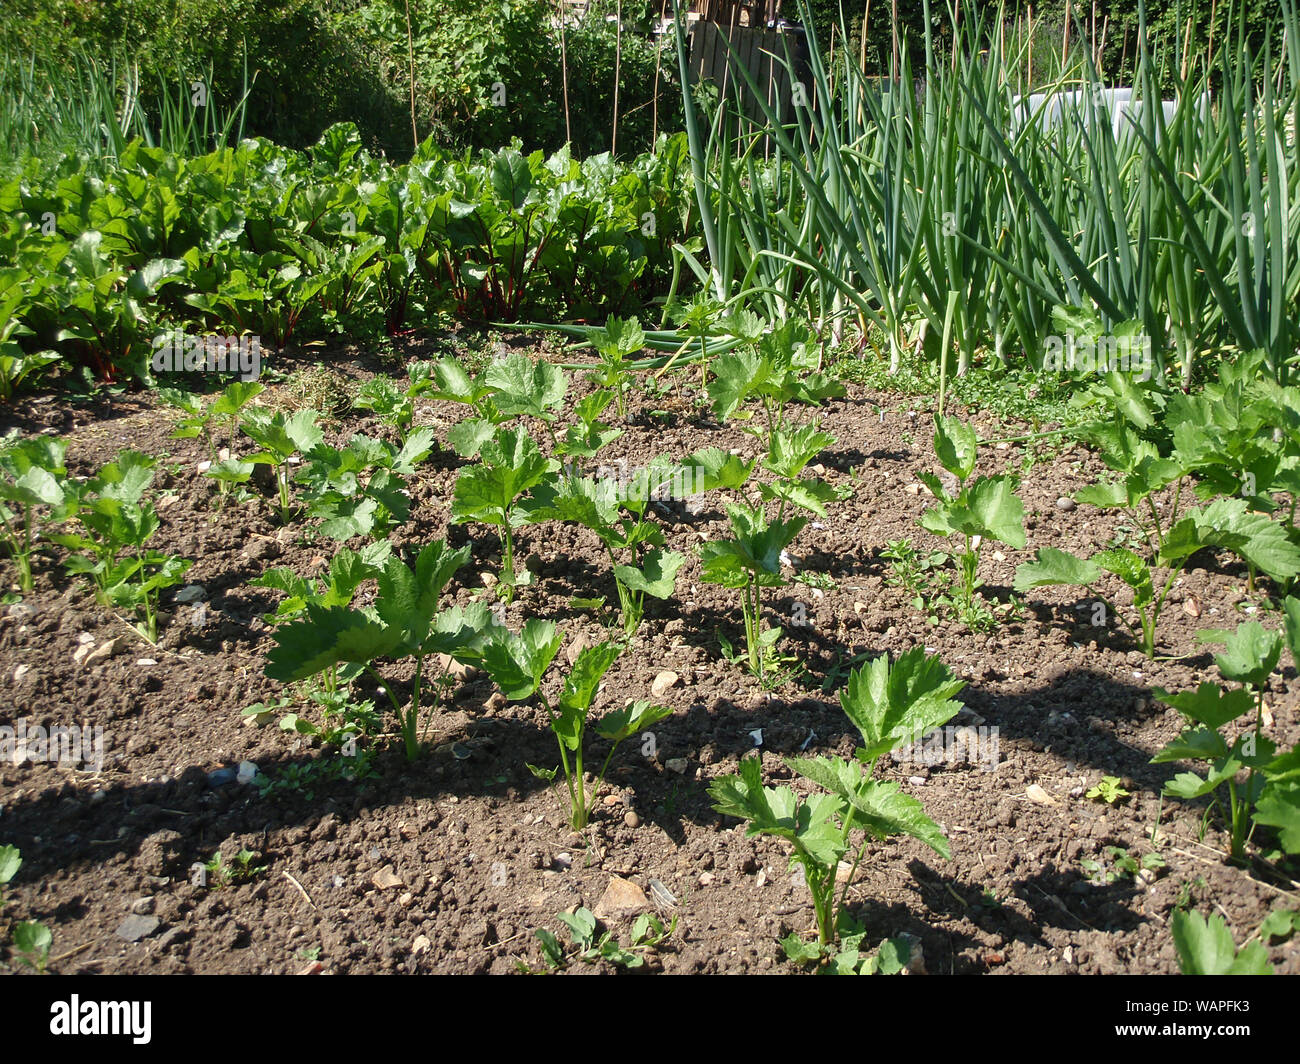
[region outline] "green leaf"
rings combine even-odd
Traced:
[[[963,482],[971,476],[976,465],[978,440],[973,428],[956,418],[936,415],[935,422],[934,448],[941,465]]]
[[[535,930],[535,935],[539,939],[545,960],[549,967],[557,968],[563,965],[564,961],[563,950],[554,934],[546,929],[540,928]]]
[[[734,413],[738,406],[760,386],[765,376],[762,372],[763,363],[760,357],[752,351],[742,350],[721,355],[714,359],[712,366],[714,377],[709,382],[707,388],[714,415],[719,422],[725,423]]]
[[[1222,643],[1226,646],[1224,652],[1213,657],[1225,679],[1258,688],[1264,686],[1280,660],[1283,643],[1278,633],[1267,630],[1255,620],[1240,623],[1234,631],[1198,631],[1198,639],[1204,642]]]
[[[949,721],[963,706],[952,698],[965,687],[965,682],[955,678],[937,657],[927,656],[923,647],[913,647],[901,655],[891,668],[886,654],[850,673],[848,686],[841,692],[840,705],[863,737],[866,759],[873,761],[901,744],[912,742],[929,730]]]
[[[659,599],[665,599],[674,592],[678,572],[687,559],[678,552],[655,548],[646,552],[640,569],[624,565],[615,565],[613,571],[616,579],[631,591],[650,595]]]
[[[13,946],[21,954],[35,955],[43,961],[49,950],[52,942],[52,934],[48,928],[38,923],[29,921],[15,924],[12,931]]]
[[[1082,559],[1066,551],[1048,547],[1037,550],[1035,561],[1023,563],[1017,568],[1014,581],[1014,590],[1021,593],[1041,586],[1062,585],[1088,587],[1101,577],[1101,568],[1093,561]]]
[[[308,602],[305,619],[275,630],[276,646],[270,650],[265,670],[267,677],[284,682],[302,680],[316,675],[328,667],[343,662],[367,665],[378,657],[390,654],[400,641],[400,633],[372,621],[358,611],[339,609],[326,609]]]
[[[1026,543],[1023,525],[1024,517],[1023,504],[1014,491],[1014,478],[1006,476],[980,478],[967,489],[967,504],[977,523],[974,529],[962,529],[1006,544],[1015,549],[1023,549]]]
[[[1254,702],[1249,692],[1241,689],[1226,690],[1211,682],[1202,682],[1194,692],[1171,693],[1158,687],[1153,690],[1153,695],[1159,700],[1172,706],[1188,719],[1216,731],[1225,724],[1246,714],[1255,712]]]
[[[744,462],[737,456],[715,447],[698,450],[682,462],[681,469],[684,483],[693,485],[695,494],[722,488],[737,491],[748,479],[756,459]]]
[[[618,743],[648,728],[672,715],[673,711],[670,707],[654,705],[642,700],[623,708],[609,712],[595,724],[595,732],[602,738]]]
[[[562,402],[567,390],[567,381],[561,369],[541,358],[535,364],[521,353],[513,353],[504,360],[491,364],[484,373],[483,378],[485,384],[494,390],[494,399],[502,414],[531,416],[553,422],[555,415],[550,411]]]
[[[558,651],[563,638],[552,622],[530,618],[517,636],[497,626],[491,627],[459,655],[467,662],[480,665],[500,688],[507,699],[517,701],[531,697],[536,691],[544,674]]]
[[[1257,975],[1272,974],[1265,949],[1259,942],[1253,942],[1239,951],[1235,947],[1232,936],[1223,918],[1215,913],[1208,921],[1198,913],[1175,909],[1171,919],[1171,930],[1182,973],[1186,975]]]
[[[1300,783],[1271,780],[1266,785],[1256,805],[1254,816],[1256,823],[1275,828],[1278,832],[1282,849],[1289,854],[1300,854]]]
[[[946,859],[951,857],[949,845],[938,825],[925,814],[923,804],[915,798],[901,793],[899,783],[874,780],[863,775],[862,766],[856,762],[847,762],[837,757],[812,759],[785,758],[787,765],[845,801],[856,811],[855,823],[877,839],[882,840],[898,834],[907,834],[920,839]]]
[[[18,848],[11,845],[0,846],[0,885],[8,884],[12,880],[23,863]]]
[[[613,641],[608,640],[583,649],[576,659],[565,681],[558,705],[558,716],[551,724],[558,738],[571,750],[578,750],[590,705],[605,674],[622,652],[623,646]]]
[[[1261,925],[1258,933],[1261,940],[1269,942],[1275,939],[1284,940],[1297,930],[1300,930],[1300,911],[1279,909],[1270,912]]]

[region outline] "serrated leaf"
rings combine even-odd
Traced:
[[[1172,706],[1190,720],[1214,730],[1248,713],[1253,713],[1255,708],[1253,699],[1247,691],[1240,689],[1226,690],[1211,682],[1202,682],[1194,692],[1171,693],[1161,688],[1154,688],[1153,693],[1156,698]]]
[[[678,572],[687,559],[678,552],[656,548],[646,552],[640,569],[624,565],[613,566],[614,577],[631,591],[650,595],[659,599],[665,599],[674,592]]]
[[[1280,660],[1283,643],[1278,633],[1267,630],[1256,621],[1251,620],[1238,625],[1235,631],[1198,631],[1198,639],[1204,642],[1222,643],[1225,647],[1224,652],[1214,655],[1215,662],[1225,679],[1259,688],[1265,684]]]
[[[974,470],[977,458],[978,439],[973,428],[956,418],[936,415],[935,422],[934,449],[941,465],[963,482],[969,478]]]
[[[1281,847],[1288,854],[1300,854],[1300,783],[1271,780],[1266,784],[1256,805],[1254,816],[1255,822],[1278,830]]]
[[[1062,585],[1088,587],[1101,577],[1101,568],[1095,562],[1080,558],[1066,551],[1048,547],[1037,550],[1035,561],[1023,563],[1017,568],[1014,581],[1014,590],[1021,593],[1041,586]]]
[[[269,678],[286,683],[313,677],[330,666],[344,662],[367,665],[376,658],[391,653],[400,641],[400,633],[375,622],[357,611],[341,609],[326,609],[308,602],[304,619],[275,630],[276,645],[268,653],[265,671]]]
[[[1175,909],[1171,919],[1171,930],[1182,973],[1186,975],[1225,975],[1272,974],[1266,952],[1258,942],[1253,942],[1241,950],[1237,950],[1225,921],[1216,913],[1208,921],[1198,913]]]
[[[965,687],[964,681],[957,679],[937,657],[927,656],[922,647],[914,647],[900,655],[892,667],[884,655],[852,672],[840,697],[841,705],[863,738],[866,758],[873,761],[900,744],[914,741],[919,736],[951,719],[963,706],[952,698]]]

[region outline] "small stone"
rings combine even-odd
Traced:
[[[919,495],[922,489],[922,485],[918,483],[913,483],[905,486],[904,490],[908,494],[914,496]]]
[[[1057,509],[1063,512],[1074,512],[1077,508],[1077,503],[1070,497],[1062,496],[1057,499],[1055,504]]]
[[[259,768],[253,761],[245,760],[240,762],[237,773],[236,780],[241,785],[245,785],[251,783],[259,775]]]
[[[621,804],[621,798],[617,795],[611,794],[605,796],[603,799],[603,804],[611,807]]]
[[[624,823],[630,828],[636,829],[640,824],[640,819],[636,812],[629,810],[624,816]]]
[[[1194,618],[1199,618],[1202,611],[1198,599],[1193,596],[1188,596],[1182,604],[1182,608],[1185,613]]]
[[[28,603],[16,603],[10,605],[7,610],[7,615],[10,619],[22,622],[28,620],[36,614],[36,608]]]
[[[553,866],[564,871],[572,867],[572,857],[567,853],[558,853],[553,858],[552,862]]]
[[[137,666],[153,666],[158,664],[157,660],[150,658],[141,658],[136,661]]]
[[[463,682],[476,678],[479,674],[479,670],[473,666],[466,665],[456,660],[450,654],[439,654],[438,659],[438,674],[450,676],[454,680]]]
[[[397,875],[393,866],[389,865],[372,875],[371,883],[379,890],[386,890],[404,886],[403,880]]]
[[[432,947],[430,939],[422,934],[415,938],[412,944],[412,956],[419,956],[430,951]]]
[[[646,911],[650,906],[649,899],[641,887],[629,880],[614,875],[610,880],[593,914],[598,918],[605,919],[631,916]]]
[[[665,763],[667,769],[678,774],[683,774],[686,772],[688,765],[687,759],[683,758],[670,758]]]
[[[238,774],[236,769],[232,768],[222,768],[208,773],[207,777],[209,786],[216,788],[230,785],[236,781]]]
[[[87,646],[79,649],[74,655],[74,660],[83,649],[87,651],[81,658],[81,664],[88,666],[102,662],[127,649],[131,644],[130,637],[123,635],[114,638],[105,643],[93,647]]]
[[[481,581],[484,587],[490,590],[494,588],[498,582],[496,575],[490,572],[483,572],[481,575]]]
[[[189,604],[207,599],[207,594],[206,590],[202,585],[194,584],[184,586],[175,596],[174,601],[180,604]]]
[[[675,671],[661,671],[655,678],[651,686],[652,697],[660,698],[669,690],[678,684],[680,677]]]
[[[716,878],[713,872],[705,871],[698,877],[697,882],[701,887],[710,886]]]
[[[120,938],[128,942],[136,942],[153,934],[161,924],[157,916],[136,914],[128,917],[117,927],[115,934]]]
[[[150,915],[154,912],[155,904],[155,898],[147,896],[136,899],[131,905],[130,908],[131,913],[138,915]]]
[[[399,896],[398,901],[399,905],[403,907],[408,907],[414,902],[414,895],[411,891],[406,891]]]
[[[13,674],[13,683],[19,683],[30,672],[31,666],[27,664],[23,664],[16,667]]]

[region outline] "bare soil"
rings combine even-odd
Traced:
[[[928,550],[942,545],[916,526],[929,500],[915,473],[936,469],[923,405],[854,387],[821,414],[836,443],[817,459],[827,480],[853,491],[792,545],[796,571],[827,574],[833,587],[791,583],[765,604],[803,670],[770,690],[720,655],[718,634],[743,641],[738,595],[700,581],[696,545],[723,532],[726,518],[715,492],[697,514],[674,502],[659,511],[670,546],[689,555],[673,599],[650,602],[639,636],[609,674],[596,711],[646,697],[662,670],[681,678],[660,700],[675,710],[648,743],[621,746],[589,832],[570,832],[560,787],[539,782],[525,765],[557,763],[555,741],[534,703],[505,704],[483,677],[460,683],[433,720],[426,754],[409,765],[392,737],[374,737],[378,777],[261,797],[255,785],[213,785],[208,774],[250,760],[272,775],[334,755],[274,726],[246,726],[240,710],[282,693],[263,673],[277,594],[247,584],[272,565],[317,573],[335,548],[301,522],[281,528],[270,496],[217,510],[215,484],[197,474],[201,442],[170,439],[173,413],[145,392],[81,405],[38,398],[0,412],[0,426],[67,435],[70,472],[87,476],[125,446],[164,456],[154,486],[166,492],[157,547],[196,560],[186,579],[207,590],[202,607],[165,601],[158,647],[131,636],[113,657],[85,666],[73,661],[80,642],[107,643],[130,630],[51,557],[37,562],[37,591],[17,607],[0,607],[1,724],[102,726],[108,755],[100,773],[46,763],[0,764],[0,842],[18,845],[25,864],[10,888],[4,918],[40,920],[53,930],[52,970],[64,973],[508,972],[542,963],[534,928],[560,929],[557,912],[598,903],[612,875],[668,888],[678,929],[647,967],[673,973],[788,972],[777,938],[813,929],[811,901],[779,841],[753,838],[712,810],[705,788],[759,746],[769,781],[792,779],[781,758],[798,752],[850,754],[857,738],[837,701],[851,664],[923,644],[967,681],[961,724],[997,729],[997,764],[881,761],[881,772],[921,799],[952,841],[950,862],[910,838],[870,847],[849,897],[872,942],[905,932],[917,937],[928,973],[1176,973],[1168,917],[1177,903],[1223,913],[1241,944],[1274,907],[1297,908],[1300,887],[1266,863],[1230,866],[1220,813],[1159,796],[1176,767],[1148,762],[1179,730],[1180,717],[1151,694],[1220,679],[1197,629],[1235,626],[1257,601],[1233,559],[1200,554],[1177,583],[1161,623],[1159,657],[1150,662],[1121,627],[1091,625],[1091,602],[1064,588],[1030,593],[1014,617],[988,635],[928,620],[888,578],[885,543],[905,536]],[[1085,506],[1063,511],[1056,503],[1103,472],[1088,450],[1070,444],[1021,470],[1031,452],[1015,444],[981,451],[980,472],[1021,471],[1029,550],[986,545],[980,571],[989,598],[1007,600],[1015,567],[1043,545],[1089,552],[1120,534],[1121,519]],[[602,638],[602,618],[570,606],[572,596],[615,595],[606,557],[593,536],[570,526],[523,528],[518,549],[537,576],[506,611],[512,628],[534,615],[557,621],[569,647]],[[713,445],[755,453],[741,421],[719,427],[695,404],[699,377],[687,372],[677,394],[651,402],[635,393],[623,435],[601,459],[636,464]],[[448,503],[461,460],[444,446],[412,479],[413,517],[391,540],[399,552],[442,537],[474,548],[450,593],[465,603],[501,565],[495,530],[449,523]],[[1094,883],[1080,860],[1103,861],[1107,845],[1166,861],[1155,879]],[[1268,697],[1276,742],[1300,739],[1300,687],[1288,661]],[[195,864],[251,850],[265,870],[240,884],[196,883]],[[329,441],[384,431],[375,420],[342,408],[326,425]],[[330,367],[351,391],[374,362],[341,352]],[[1117,776],[1132,796],[1111,806],[1084,795],[1103,776]],[[445,430],[463,414],[451,404],[424,403],[415,421]],[[1288,942],[1269,949],[1278,971],[1300,974],[1300,948]],[[314,399],[280,382],[262,398],[302,407]],[[133,912],[158,922],[132,943],[117,931]],[[1017,427],[975,417],[982,439],[1016,434]],[[403,695],[410,671],[391,665],[383,673]]]

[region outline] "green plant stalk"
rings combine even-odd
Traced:
[[[21,541],[8,520],[4,520],[5,538],[11,549],[11,555],[17,571],[20,590],[27,594],[32,593],[34,586],[30,560],[31,544],[31,507],[27,505],[24,509],[23,522],[23,535]]]

